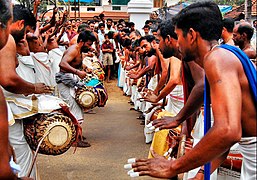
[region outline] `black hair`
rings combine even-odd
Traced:
[[[128,28],[124,28],[120,31],[123,32],[127,33],[125,34],[130,34],[130,30]]]
[[[13,8],[13,22],[19,21],[20,20],[24,20],[24,24],[25,28],[26,26],[30,26],[35,28],[36,24],[36,20],[32,12],[28,9],[21,5],[14,5]]]
[[[77,32],[79,33],[86,30],[87,29],[89,29],[89,25],[84,23],[83,23],[79,25],[78,28]]]
[[[116,32],[112,31],[109,31],[107,34],[109,39],[113,39],[114,37],[114,33]]]
[[[234,19],[230,18],[225,18],[222,20],[223,26],[224,27],[226,28],[228,32],[232,33],[234,28],[235,23]]]
[[[181,29],[183,31],[183,35],[186,36],[190,28],[191,28],[200,33],[200,34],[203,39],[208,41],[220,39],[222,31],[222,17],[221,13],[217,4],[211,1],[204,1],[202,2],[197,2],[190,5],[180,11],[173,19],[174,22],[177,28]]]
[[[246,24],[241,24],[241,26],[240,24],[238,28],[238,32],[241,36],[243,33],[246,33],[247,37],[247,40],[251,40],[252,36],[253,36],[254,30],[250,25]]]
[[[12,15],[11,8],[10,9],[11,5],[9,0],[0,0],[0,19],[1,27],[4,28],[7,24],[7,22],[11,19]]]
[[[136,24],[134,22],[129,22],[128,25],[129,29],[132,25],[133,26]]]
[[[105,27],[105,24],[104,23],[100,23],[98,26],[99,30],[101,27]]]
[[[146,20],[145,23],[145,25],[149,25],[147,24],[152,23],[154,22],[151,20]]]
[[[123,19],[119,19],[118,22],[119,23],[125,22],[125,20]]]
[[[77,43],[81,42],[79,41],[86,42],[89,40],[93,41],[92,42],[96,41],[96,37],[95,36],[91,31],[87,30],[83,31],[79,34],[77,41]]]
[[[122,44],[122,46],[127,48],[131,46],[132,42],[131,39],[125,39]]]
[[[150,29],[150,27],[147,23],[146,25],[144,25],[143,29],[146,28]]]
[[[122,26],[122,27],[124,26],[120,23],[119,23],[115,26],[119,27],[117,26]]]
[[[114,21],[110,18],[109,18],[107,19],[105,20],[107,21],[111,21],[112,22]]]
[[[160,34],[163,39],[165,39],[168,35],[173,38],[177,40],[178,38],[176,33],[175,32],[175,27],[172,21],[173,20],[165,20],[167,21],[163,21],[159,26],[158,29],[160,30]]]
[[[93,24],[95,24],[95,20],[89,20],[88,23],[88,25]]]
[[[99,13],[99,18],[105,17],[105,16],[102,12],[100,15]]]
[[[148,36],[144,36],[139,39],[139,44],[144,40],[145,40],[150,43],[155,40],[156,40],[155,36],[151,35],[146,35]]]

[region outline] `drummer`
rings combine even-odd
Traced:
[[[79,69],[82,67],[82,53],[87,53],[89,50],[94,41],[96,41],[96,38],[93,33],[87,30],[85,30],[80,33],[77,40],[77,44],[75,44],[71,46],[65,51],[59,66],[60,66],[60,72],[56,74],[56,81],[58,85],[58,90],[59,88],[61,98],[68,104],[70,105],[70,109],[73,114],[78,120],[82,125],[84,118],[84,116],[83,109],[79,106],[74,97],[74,96],[71,95],[70,90],[71,89],[74,91],[75,86],[82,86],[84,85],[78,83],[80,79],[84,79],[88,73]],[[79,147],[88,147],[91,145],[87,142],[82,140],[77,143],[78,148]]]
[[[18,43],[24,40],[24,31],[27,26],[33,22],[33,14],[26,9],[19,6],[13,6],[13,21],[10,28],[11,32],[8,39],[6,46],[0,51],[0,71],[1,73],[0,84],[4,89],[13,93],[20,94],[34,94],[47,93],[51,92],[49,87],[42,83],[35,83],[37,84],[30,83],[22,79],[16,72],[17,61],[16,58],[16,51],[18,47]],[[17,162],[21,167],[21,171],[18,175],[20,177],[26,175],[29,169],[33,156],[32,150],[31,150],[24,137],[22,128],[21,121],[17,120],[13,125],[9,127],[9,137],[10,143],[15,149],[15,153],[17,158]],[[36,172],[33,168],[32,177],[36,178]]]
[[[9,148],[8,139],[8,126],[7,113],[7,109],[3,93],[1,89],[0,90],[0,138],[1,136],[0,145],[0,152],[1,156],[0,167],[1,170],[0,175],[0,179],[15,179],[16,177],[14,173],[11,170],[9,163],[9,158],[8,146]],[[1,12],[0,21],[0,52],[1,54],[1,49],[6,45],[9,35],[10,30],[10,26],[12,19],[12,15],[10,1],[2,0],[0,0],[0,14]]]

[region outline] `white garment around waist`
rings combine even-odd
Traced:
[[[183,107],[184,105],[183,87],[183,85],[177,85],[173,90],[167,97],[167,105],[165,106],[165,110],[171,113],[176,115],[177,114],[178,114]]]
[[[21,169],[19,173],[18,174],[19,177],[22,177],[27,176],[29,170],[32,163],[33,157],[33,153],[26,140],[24,134],[23,125],[22,120],[15,120],[15,123],[11,126],[9,126],[9,141],[14,150],[17,162]],[[36,169],[36,162],[32,170],[31,177],[35,179],[36,179],[37,174]]]
[[[35,67],[34,62],[31,56],[24,56],[18,55],[17,59],[18,59],[19,64],[17,68],[16,69],[17,74],[23,79],[31,83],[35,83],[36,81]]]
[[[84,120],[83,114],[84,116],[83,110],[78,104],[75,99],[75,94],[74,96],[75,91],[74,88],[69,87],[62,83],[58,83],[57,85],[60,92],[60,96],[62,99],[64,101],[69,105],[71,113],[75,116],[75,118],[79,120],[82,124],[83,118]]]
[[[63,54],[63,52],[58,48],[57,48],[50,50],[48,53],[48,60],[49,60],[51,64],[50,68],[51,66],[52,74],[55,75],[58,71],[59,73],[60,69],[59,65],[61,61]]]
[[[158,74],[157,74],[153,76],[150,80],[148,84],[148,89],[151,90],[155,90],[156,86],[157,88],[158,82]]]
[[[257,159],[256,161],[257,153],[257,137],[242,137],[239,143],[239,148],[241,153],[243,157],[240,180],[256,180],[257,178]]]
[[[52,65],[50,61],[49,62],[48,54],[46,53],[41,52],[39,53],[31,53],[31,55],[35,65],[36,78],[36,82],[40,83],[44,83],[49,86],[53,86],[52,87],[56,86],[55,77],[55,75],[52,70]]]
[[[38,113],[49,113],[53,111],[61,108],[59,104],[64,104],[66,103],[59,98],[54,96],[42,94],[42,95],[36,94],[38,95],[32,95],[26,96],[19,94],[13,94],[9,93],[6,97],[6,101],[7,101],[9,105],[14,118],[15,119],[20,119],[24,118],[29,117]]]

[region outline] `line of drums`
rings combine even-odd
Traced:
[[[40,113],[23,119],[24,134],[26,139],[31,149],[39,153],[49,155],[58,155],[62,154],[67,151],[78,138],[78,137],[82,135],[82,130],[77,120],[69,110],[68,106],[64,104],[60,104],[60,108],[54,110],[50,113]],[[84,110],[88,110],[93,108],[97,106],[100,107],[104,107],[108,99],[107,92],[103,84],[104,78],[104,73],[101,63],[97,62],[91,62],[92,74],[89,74],[86,78],[82,80],[84,82],[84,86],[81,88],[76,88],[75,93],[75,100]]]

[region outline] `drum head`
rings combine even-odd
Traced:
[[[82,92],[79,96],[79,100],[82,106],[86,108],[87,108],[91,107],[94,103],[96,99],[95,100],[95,96],[94,93],[93,93],[89,91],[86,91]]]
[[[58,125],[54,127],[53,127],[50,132],[48,136],[46,137],[48,137],[48,141],[52,144],[56,146],[61,146],[65,144],[69,138],[68,132],[67,130],[64,126]]]
[[[83,87],[82,89],[78,89],[76,92],[76,96],[75,98],[77,102],[82,108],[86,108],[89,109],[95,107],[98,101],[98,99],[97,95],[94,91],[93,87],[85,87],[87,86]]]
[[[76,130],[74,125],[71,119],[67,116],[66,116],[59,112],[55,112],[53,113],[45,114],[41,114],[31,122],[30,123],[28,122],[24,123],[24,134],[27,141],[32,150],[36,150],[39,143],[42,138],[45,137],[42,143],[39,148],[39,153],[43,154],[52,155],[58,155],[63,153],[67,151],[71,146],[74,141],[75,143],[76,135]],[[26,121],[25,119],[24,122]]]

